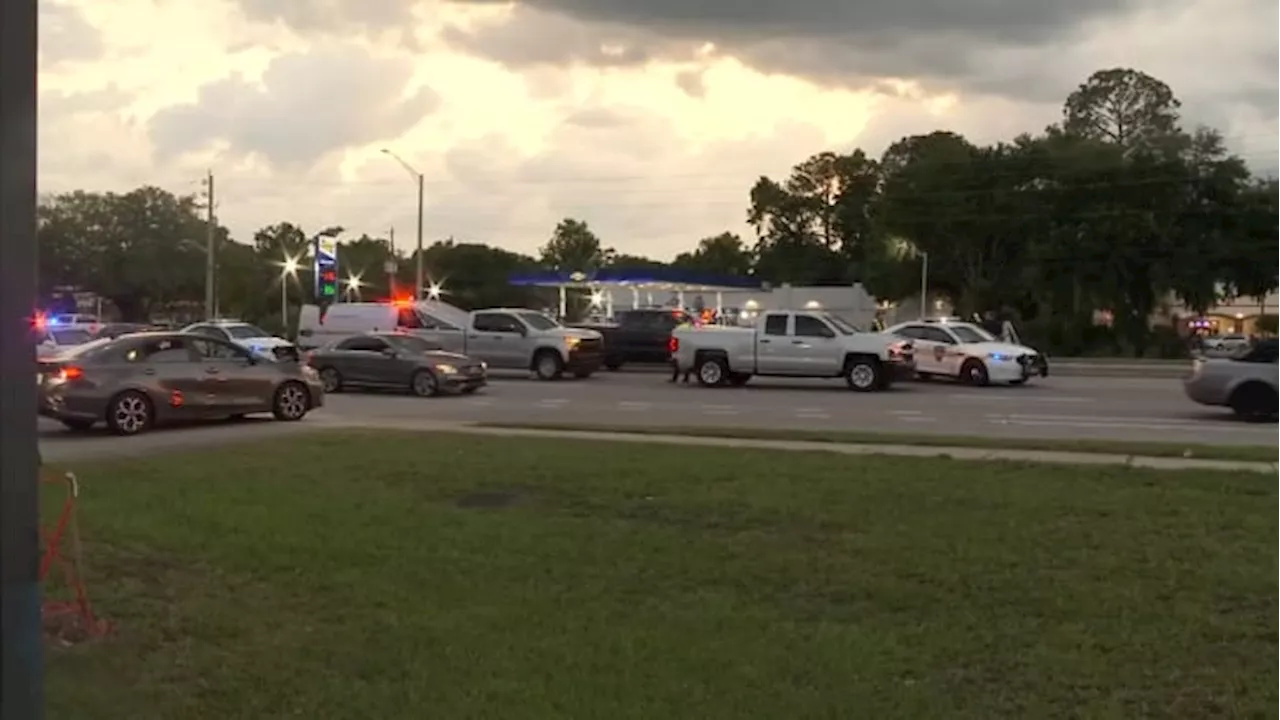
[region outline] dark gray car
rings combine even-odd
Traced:
[[[277,362],[225,341],[177,332],[133,333],[113,339],[97,339],[54,356],[40,359],[38,376],[39,414],[59,421],[73,430],[87,430],[102,421],[117,434],[134,435],[164,422],[232,417],[269,412],[282,421],[297,421],[325,402],[322,387],[315,371],[296,363]]]
[[[336,392],[350,388],[387,389],[406,389],[420,396],[433,396],[445,392],[473,393],[487,383],[487,365],[483,362],[465,355],[442,351],[439,346],[416,336],[393,333],[370,333],[349,337],[333,345],[307,354],[307,364],[318,372],[326,392]]]

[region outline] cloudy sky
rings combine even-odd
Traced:
[[[1277,3],[1273,0],[732,0],[468,0],[42,0],[41,191],[124,190],[149,182],[179,193],[198,193],[206,168],[215,172],[219,217],[243,241],[259,226],[283,220],[377,234],[394,225],[402,248],[413,243],[416,203],[413,180],[382,148],[391,148],[425,175],[427,241],[448,236],[534,253],[562,216],[583,218],[618,251],[668,259],[707,235],[744,228],[747,191],[760,174],[779,175],[813,152],[860,147],[877,154],[898,137],[945,127],[986,142],[1056,122],[1063,98],[1094,69],[1135,66],[1169,83],[1183,101],[1186,120],[1212,124],[1254,166],[1274,168],[1277,154]]]

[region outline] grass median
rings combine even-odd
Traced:
[[[1175,457],[1276,463],[1280,450],[1275,446],[1188,444],[1184,443],[1042,438],[1010,438],[919,433],[915,434],[835,430],[831,431],[777,428],[695,426],[658,426],[648,425],[524,422],[481,422],[474,426],[498,429],[535,430],[697,437],[731,439],[750,439],[840,444],[874,444],[919,447],[957,447],[1099,454],[1148,457]]]
[[[48,651],[48,717],[157,719],[252,718],[554,718],[1049,717],[1264,716],[1276,704],[1276,487],[1274,479],[1246,473],[1163,473],[1126,468],[1053,466],[580,441],[383,432],[334,432],[157,457],[80,465],[82,522],[91,598],[119,627],[110,639]]]

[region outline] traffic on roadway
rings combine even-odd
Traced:
[[[1054,377],[1050,360],[1037,350],[994,337],[979,326],[952,320],[924,320],[866,333],[819,311],[768,311],[740,326],[699,325],[683,312],[638,311],[630,323],[650,326],[613,349],[608,328],[570,327],[534,310],[502,308],[466,312],[438,303],[347,303],[322,312],[303,307],[299,347],[245,323],[215,320],[176,330],[113,331],[80,344],[42,353],[37,380],[46,437],[102,427],[118,435],[137,435],[158,426],[264,414],[278,420],[377,424],[381,421],[540,422],[668,427],[722,425],[1029,437],[1049,437],[1275,444],[1274,425],[1238,422],[1276,420],[1277,361],[1275,340],[1263,340],[1229,357],[1194,360],[1183,379]],[[595,373],[602,364],[630,371]],[[688,373],[695,383],[671,382]],[[79,321],[65,328],[86,330]]]

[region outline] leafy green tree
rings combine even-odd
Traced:
[[[754,259],[751,252],[737,234],[727,232],[700,240],[694,250],[678,254],[671,265],[677,268],[695,271],[740,277],[750,275],[753,271]]]
[[[110,301],[125,320],[146,320],[152,313],[178,302],[196,303],[202,298],[205,278],[207,226],[194,197],[180,197],[156,187],[147,186],[122,194],[79,191],[50,197],[39,208],[40,273],[44,287],[64,285],[95,293]],[[226,242],[227,232],[219,226],[216,231],[219,244]]]
[[[585,222],[567,217],[557,225],[550,239],[540,250],[540,261],[548,266],[571,272],[588,272],[608,265],[614,252],[611,248],[603,247],[599,238],[593,233]]]

